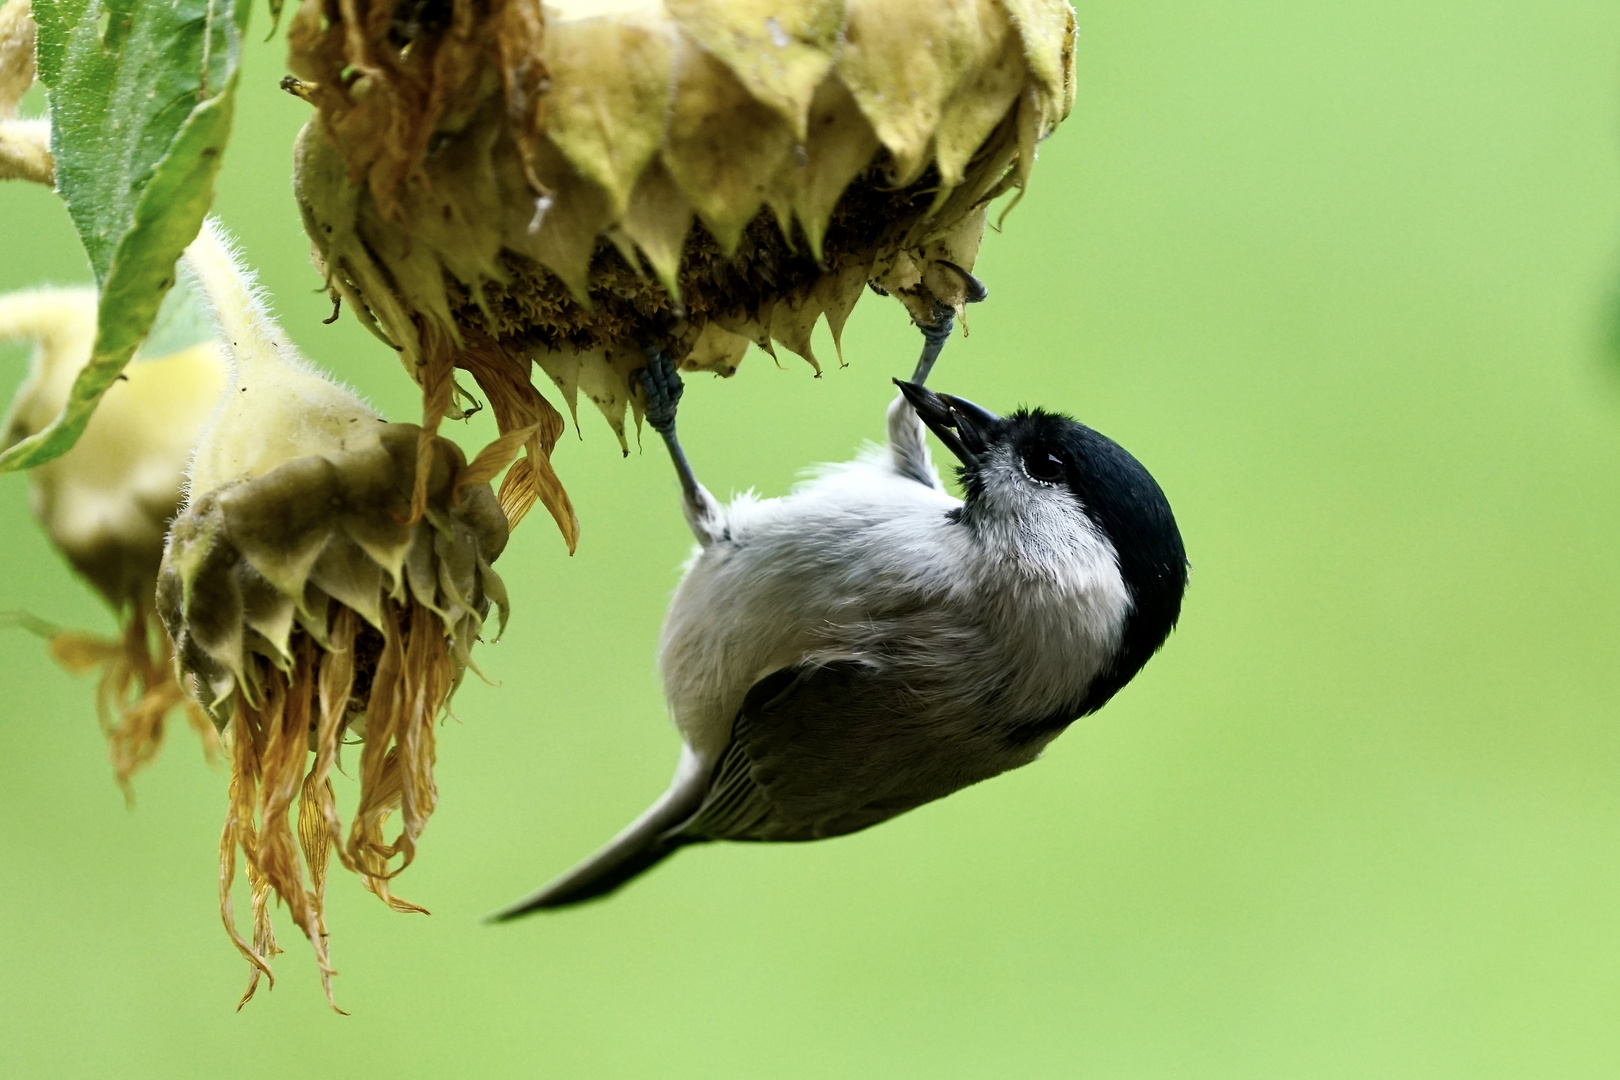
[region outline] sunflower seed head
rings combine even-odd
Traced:
[[[302,215],[330,287],[391,345],[422,384],[477,332],[496,339],[526,371],[531,356],[574,408],[583,390],[623,442],[640,398],[631,379],[644,338],[656,337],[684,369],[733,374],[749,344],[782,345],[819,368],[810,337],[824,317],[836,341],[868,279],[902,300],[916,319],[931,322],[937,304],[961,308],[961,276],[939,271],[941,261],[972,269],[990,199],[1027,182],[1037,144],[1073,106],[1074,17],[1064,0],[817,0],[786,6],[761,0],[575,0],[545,4],[448,0],[437,23],[378,34],[366,0],[356,2],[357,27],[322,0],[305,0],[293,38],[294,68],[323,88],[310,97],[320,112],[300,136],[295,174]]]

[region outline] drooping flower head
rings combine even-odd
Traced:
[[[231,765],[229,807],[221,844],[220,903],[227,931],[252,966],[246,1001],[277,950],[270,915],[271,899],[280,899],[313,947],[331,1000],[324,899],[331,854],[396,911],[422,910],[393,894],[391,881],[411,862],[438,795],[433,779],[437,722],[461,678],[492,604],[505,616],[505,591],[490,565],[505,546],[509,526],[487,482],[528,434],[524,431],[469,464],[455,445],[411,425],[388,423],[355,396],[305,364],[270,317],[212,222],[186,254],[213,307],[235,368],[220,409],[197,449],[187,503],[169,535],[156,596],[188,689],[223,731]],[[345,833],[331,779],[343,740],[360,740],[358,802]],[[236,930],[230,894],[239,852],[250,881],[254,924],[251,940]],[[397,813],[397,831],[388,839],[389,819]]]
[[[97,706],[118,781],[129,795],[131,775],[157,753],[167,717],[181,711],[203,738],[208,753],[218,748],[213,729],[175,682],[168,639],[157,618],[153,599],[167,526],[178,512],[188,458],[225,385],[225,365],[219,343],[185,325],[187,293],[177,290],[167,319],[107,396],[76,445],[65,454],[29,471],[32,510],[53,545],[112,608],[120,628],[114,639],[75,631],[48,630],[51,653],[69,671],[100,671]],[[97,295],[91,288],[33,290],[0,297],[0,340],[29,340],[35,344],[33,363],[2,422],[6,447],[46,427],[67,400],[75,377],[89,360],[96,326]]]
[[[561,420],[543,399],[512,397],[537,362],[573,409],[581,392],[604,412],[623,444],[627,405],[639,421],[639,397],[629,377],[654,341],[685,369],[732,374],[749,344],[782,344],[816,365],[810,332],[825,316],[835,340],[868,282],[901,299],[920,325],[962,308],[991,199],[1028,181],[1037,145],[1073,105],[1073,10],[1062,0],[814,0],[789,5],[751,0],[453,0],[425,7],[370,0],[303,0],[290,31],[293,89],[320,111],[300,137],[295,179],[306,226],[333,291],[394,347],[424,390],[426,429],[453,408],[452,366],[467,368],[489,396],[504,427],[540,419],[527,462],[509,476],[502,500],[521,510],[523,493],[543,500],[573,543],[574,514],[546,459]]]

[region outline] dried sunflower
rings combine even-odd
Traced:
[[[685,369],[732,374],[750,342],[770,352],[776,341],[816,365],[810,332],[824,316],[835,340],[868,282],[903,301],[936,350],[964,304],[978,297],[971,275],[991,198],[1027,182],[1037,143],[1066,116],[1073,103],[1073,10],[1062,0],[599,0],[303,0],[290,29],[292,88],[319,110],[300,137],[294,174],[304,221],[332,290],[395,348],[424,390],[424,429],[453,411],[452,365],[470,367],[508,426],[538,422],[527,460],[507,478],[502,501],[519,513],[538,495],[574,543],[574,514],[546,459],[561,419],[542,399],[502,405],[538,362],[574,410],[581,391],[603,412],[624,446],[627,405],[639,423],[641,402],[629,374],[644,364],[642,344],[656,343]]]
[[[169,535],[156,596],[186,684],[227,738],[231,768],[229,807],[221,842],[219,901],[226,929],[252,968],[245,1003],[277,950],[270,918],[271,898],[280,898],[314,949],[329,1002],[332,988],[323,903],[331,853],[395,910],[422,910],[392,893],[392,879],[411,862],[434,803],[435,724],[461,678],[492,603],[506,614],[505,591],[490,565],[507,543],[508,526],[488,482],[530,434],[522,428],[468,465],[457,446],[411,425],[387,423],[359,399],[305,365],[265,310],[211,221],[185,257],[207,292],[234,362],[234,379],[195,456],[188,501]],[[330,778],[344,738],[360,741],[358,803],[345,836]],[[252,940],[236,929],[230,896],[239,851],[245,863],[252,895]],[[400,827],[391,841],[384,830],[396,810]],[[421,495],[421,515],[412,517],[413,491]],[[296,841],[291,813],[297,799]]]
[[[121,627],[116,638],[52,629],[47,632],[53,657],[72,672],[100,670],[97,706],[118,781],[129,796],[131,775],[157,753],[167,717],[178,708],[203,738],[207,753],[218,748],[213,727],[186,699],[174,677],[169,642],[157,618],[153,600],[166,530],[178,511],[188,457],[225,384],[225,366],[219,345],[174,324],[184,323],[184,291],[176,291],[167,333],[161,330],[108,395],[73,449],[29,473],[32,509],[52,543],[111,606]],[[0,297],[0,340],[24,339],[36,344],[31,370],[4,419],[4,445],[10,446],[48,425],[66,402],[74,379],[90,359],[96,326],[97,296],[93,288],[26,291]]]

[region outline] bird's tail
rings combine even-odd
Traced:
[[[710,766],[687,749],[683,754],[675,776],[665,794],[595,855],[537,892],[490,916],[490,921],[506,921],[537,910],[566,907],[605,896],[692,841],[669,833],[697,811],[708,789]]]

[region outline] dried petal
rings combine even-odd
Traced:
[[[870,277],[870,265],[859,260],[849,259],[833,272],[823,276],[816,286],[817,300],[824,312],[831,335],[842,363],[841,335],[848,318],[856,304],[865,291]]]
[[[680,297],[679,270],[686,239],[695,216],[692,206],[661,162],[653,162],[640,178],[620,227],[640,248],[663,286],[671,296]]]
[[[1051,129],[1070,112],[1074,98],[1074,59],[1075,17],[1073,8],[1064,0],[999,0],[1018,31],[1022,41],[1025,60],[1048,101],[1053,114],[1050,124]]]
[[[840,79],[828,79],[818,88],[810,107],[805,162],[794,161],[788,166],[795,180],[794,212],[817,259],[823,258],[825,233],[839,200],[854,179],[869,167],[881,144],[876,133],[861,112],[858,103]]]
[[[772,309],[769,333],[772,340],[780,343],[809,363],[819,376],[821,369],[812,349],[811,335],[822,314],[822,310],[814,293],[778,302]]]
[[[963,181],[968,163],[1015,102],[1028,76],[1023,47],[997,0],[978,0],[978,22],[980,31],[973,71],[944,105],[935,138],[936,159],[941,179],[940,202]]]

